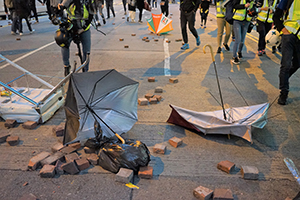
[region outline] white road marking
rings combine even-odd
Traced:
[[[164,52],[165,56],[164,65],[164,72],[165,76],[171,76],[170,67],[170,60],[169,47],[167,41],[169,39],[165,38],[164,41]]]

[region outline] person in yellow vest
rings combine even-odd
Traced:
[[[244,42],[249,25],[252,17],[247,14],[249,9],[253,8],[254,3],[253,1],[243,0],[233,0],[234,15],[233,18],[234,19],[233,24],[233,28],[235,35],[235,42],[233,46],[233,56],[232,60],[231,60],[233,64],[240,64],[240,59],[242,59],[243,58],[242,53],[242,49],[244,45]]]
[[[225,33],[224,42],[223,44],[226,50],[229,51],[230,49],[228,45],[228,42],[232,31],[232,27],[225,19],[225,10],[227,9],[221,6],[222,4],[225,0],[217,0],[216,5],[216,9],[217,13],[216,18],[217,16],[217,25],[218,29],[217,34],[217,40],[218,46],[217,53],[221,53],[222,50],[221,47],[222,40],[224,29],[225,26]]]
[[[273,21],[273,13],[275,12],[275,8],[277,4],[278,0],[257,0],[256,3],[256,5],[258,8],[257,25],[258,23],[257,30],[258,34],[259,32],[258,51],[258,56],[263,56],[261,55],[265,54],[266,43],[265,38],[267,33],[271,30]],[[276,46],[272,47],[272,52],[275,53],[276,51]]]
[[[273,16],[274,23],[278,31],[282,34],[281,39],[281,48],[282,54],[280,71],[279,76],[279,84],[280,94],[278,100],[278,104],[282,105],[286,105],[289,91],[289,78],[297,71],[300,66],[300,0],[281,0],[279,3]]]

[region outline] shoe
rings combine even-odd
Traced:
[[[244,58],[243,57],[241,52],[238,52],[238,58],[240,59]]]
[[[258,56],[262,56],[263,54],[263,53],[260,49],[258,52]]]
[[[109,17],[105,18],[107,19],[111,18]]]
[[[262,53],[265,54],[266,54],[265,50],[263,48]]]
[[[140,20],[138,22],[140,23],[144,23]]]
[[[273,46],[272,49],[272,53],[275,54],[276,52],[276,46]]]
[[[232,37],[232,41],[235,41],[235,37]]]
[[[103,24],[106,24],[106,21],[103,17]]]
[[[38,21],[37,21],[33,24],[38,24],[40,22]]]
[[[125,11],[124,14],[125,15],[128,13]]]
[[[203,27],[203,24],[199,25],[202,27]]]
[[[232,63],[237,65],[241,63],[240,62],[238,58],[239,57],[233,57],[231,60]]]
[[[16,32],[12,31],[11,32],[12,35],[16,35]]]
[[[183,50],[189,49],[189,45],[190,44],[186,43],[180,48]]]
[[[217,53],[221,53],[221,47],[218,47]]]
[[[19,35],[22,36],[24,34],[20,32]]]
[[[204,28],[206,28],[206,25],[204,25]]]
[[[97,21],[96,24],[96,26],[101,26],[100,21]]]
[[[230,49],[228,45],[228,44],[223,43],[224,46],[227,51],[230,51]]]
[[[201,43],[199,35],[196,39],[196,44],[198,47]]]
[[[127,17],[127,22],[129,22],[129,17]]]
[[[67,76],[70,72],[70,70],[71,66],[69,65],[70,66],[65,66],[64,69],[64,75]]]
[[[278,99],[278,102],[276,102],[280,105],[286,105],[287,103],[287,99],[288,95],[287,94],[283,94],[281,93]]]
[[[30,30],[30,34],[34,33],[35,32],[35,28],[34,30],[33,28],[31,32]]]

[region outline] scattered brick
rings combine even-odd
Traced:
[[[8,128],[12,128],[16,126],[17,125],[17,121],[13,119],[6,119],[5,123],[5,127]]]
[[[155,93],[163,93],[163,88],[161,87],[156,87],[155,89]]]
[[[179,39],[174,40],[177,42],[181,42],[183,40],[181,38]]]
[[[146,37],[143,37],[144,40],[148,39],[148,37],[144,36]]]
[[[54,153],[62,149],[63,147],[64,149],[64,145],[61,143],[57,142],[56,144],[51,147],[51,151]]]
[[[21,40],[21,38],[19,37],[17,37],[16,40]]]
[[[87,154],[95,153],[97,151],[95,149],[87,147],[84,147],[84,152]]]
[[[146,167],[140,167],[138,174],[139,177],[141,178],[148,179],[152,179],[153,175],[153,167],[149,166],[144,166]]]
[[[166,43],[171,43],[171,41],[170,40],[166,40]]]
[[[257,167],[253,166],[242,166],[241,169],[241,173],[243,178],[249,180],[258,180],[259,176],[259,171]]]
[[[144,98],[138,98],[138,104],[142,106],[143,105],[148,105],[148,99]]]
[[[11,135],[7,133],[0,133],[0,144],[6,142],[7,137],[8,137]]]
[[[31,193],[27,194],[25,194],[19,199],[17,200],[38,200],[38,198],[34,195]]]
[[[160,41],[158,39],[154,39],[155,43],[156,42]]]
[[[62,152],[58,151],[48,157],[41,161],[41,165],[43,166],[47,164],[50,165],[55,164],[57,160],[61,160],[61,162],[64,158],[64,154]]]
[[[55,166],[53,165],[44,165],[42,169],[40,170],[39,175],[43,178],[53,178],[55,175]]]
[[[76,142],[74,143],[68,144],[68,146],[70,146],[76,149],[77,150],[81,148],[81,143],[80,142]]]
[[[174,137],[170,139],[169,140],[170,145],[176,148],[182,144],[183,142],[183,140],[179,138],[175,137]]]
[[[119,172],[116,175],[116,180],[117,182],[128,183],[132,181],[133,177],[133,170],[125,168],[120,168]]]
[[[46,152],[42,152],[38,154],[30,159],[28,166],[28,168],[34,170],[41,164],[40,162],[51,155],[50,153]]]
[[[146,94],[144,97],[149,100],[151,98],[155,95],[151,94]]]
[[[93,153],[89,154],[87,158],[91,164],[95,166],[96,165],[98,165],[99,158],[97,154]]]
[[[134,33],[132,33],[131,36],[136,36],[136,34]]]
[[[209,200],[211,197],[213,193],[213,190],[210,189],[202,186],[199,186],[193,190],[193,195],[197,198],[201,200]]]
[[[155,144],[154,148],[153,146],[153,151],[154,153],[165,154],[166,150],[166,145],[162,144]]]
[[[26,182],[22,185],[24,186],[28,185],[28,182]]]
[[[129,48],[129,45],[124,45],[124,48]]]
[[[178,83],[178,78],[170,78],[169,81],[171,83]]]
[[[155,77],[148,77],[148,82],[155,82]]]
[[[61,165],[62,169],[66,172],[72,175],[79,173],[79,170],[77,166],[76,165],[75,161],[71,162],[68,162]]]
[[[11,146],[15,146],[19,144],[19,137],[17,136],[9,136],[6,138],[6,142]]]
[[[27,121],[23,123],[22,126],[23,128],[28,129],[32,129],[36,128],[38,123],[34,121]]]
[[[64,134],[64,125],[59,125],[55,127],[53,127],[52,132],[58,137],[65,135]]]
[[[65,155],[65,158],[66,162],[72,162],[72,161],[80,159],[79,155],[75,152]]]
[[[153,98],[156,98],[158,102],[160,102],[162,98],[162,96],[158,95],[154,95]]]
[[[69,154],[77,150],[73,147],[71,146],[64,146],[61,150],[60,148],[60,152],[61,152],[66,155],[67,154]]]
[[[156,98],[150,98],[149,101],[150,104],[157,104],[157,102],[158,102]]]
[[[112,23],[112,25],[115,25],[115,23]]]
[[[63,162],[62,162],[59,160],[58,160],[55,165],[55,170],[56,174],[60,175],[64,174],[64,170],[62,168]]]
[[[235,164],[227,160],[223,161],[222,161],[217,164],[217,168],[227,173],[231,173],[234,169],[235,168]]]
[[[124,41],[124,38],[119,38],[119,41]]]
[[[148,39],[146,39],[145,42],[150,42],[150,40]]]
[[[79,158],[81,159],[75,160],[75,161],[80,171],[85,170],[85,169],[89,168],[90,164],[88,160],[85,158]]]
[[[222,189],[218,188],[214,190],[213,196],[213,200],[234,200],[232,192],[230,189]]]

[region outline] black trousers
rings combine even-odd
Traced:
[[[266,43],[265,38],[267,33],[271,30],[272,26],[272,23],[264,22],[263,22],[259,20],[257,20],[258,25],[257,28],[257,32],[259,33],[258,50],[264,50],[266,47]]]
[[[107,18],[110,18],[110,10],[111,10],[114,17],[115,17],[115,14],[113,4],[113,0],[106,0],[107,15]]]
[[[168,4],[165,3],[165,5],[161,5],[161,11],[167,18],[169,13],[169,8]]]
[[[195,38],[198,38],[198,34],[197,31],[194,26],[195,26],[195,12],[193,11],[189,12],[181,11],[180,14],[180,16],[181,30],[184,43],[188,43],[187,26],[186,28],[187,23],[190,31],[191,31]]]
[[[38,21],[38,18],[37,13],[35,0],[31,0],[30,3],[30,8],[33,13],[33,17],[34,16],[36,21]]]

